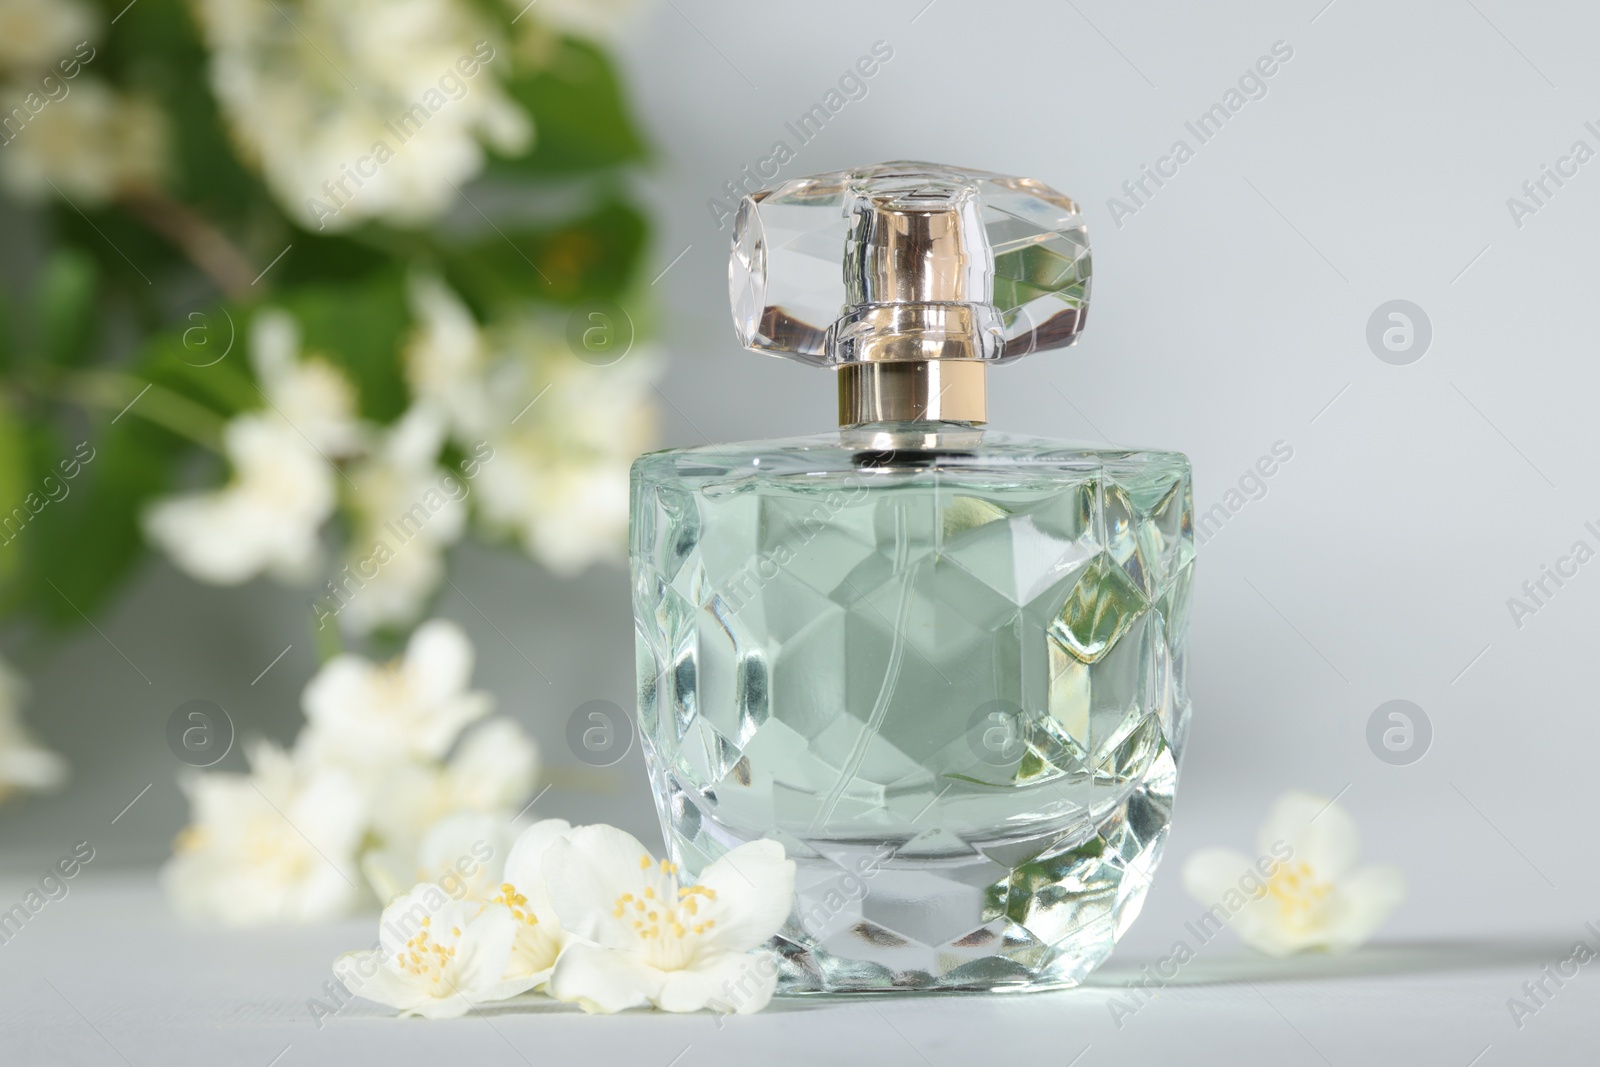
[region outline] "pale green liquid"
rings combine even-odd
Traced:
[[[795,915],[775,946],[783,957],[782,988],[790,992],[936,988],[1026,988],[1073,984],[1104,958],[1139,907],[1164,839],[1188,706],[1183,656],[1192,550],[1188,462],[1173,453],[1098,451],[947,426],[918,428],[892,457],[839,435],[654,454],[635,464],[633,561],[639,626],[640,722],[671,853],[691,872],[740,843],[765,836],[782,842],[800,867]]]

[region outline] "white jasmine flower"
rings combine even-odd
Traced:
[[[506,860],[520,828],[513,823],[514,812],[499,810],[491,812],[464,811],[446,816],[431,826],[414,848],[387,847],[373,850],[363,857],[362,868],[379,899],[388,901],[419,881],[438,883],[455,898],[487,902],[500,892]]]
[[[336,508],[337,495],[332,457],[357,448],[363,431],[355,414],[355,392],[342,372],[318,357],[301,358],[298,326],[287,312],[268,308],[255,315],[250,334],[251,358],[269,408],[239,415],[224,430],[224,450],[233,469],[233,480],[221,490],[170,497],[153,505],[145,515],[145,534],[191,576],[215,584],[239,584],[265,572],[285,581],[300,582],[314,574],[320,555],[319,530]]]
[[[543,871],[545,856],[552,845],[568,837],[574,829],[565,820],[545,819],[527,827],[517,838],[505,862],[503,880],[493,901],[509,909],[516,922],[516,937],[504,977],[509,986],[522,986],[518,991],[541,986],[547,982],[568,939],[549,898]]]
[[[387,847],[412,850],[430,827],[451,814],[462,811],[504,813],[506,822],[527,803],[537,776],[538,757],[536,744],[516,722],[505,718],[492,718],[468,730],[450,760],[442,766],[432,763],[385,764],[375,781],[374,828]]]
[[[287,581],[305,580],[314,572],[319,553],[318,531],[336,507],[335,472],[294,429],[275,415],[252,413],[232,419],[224,431],[224,449],[233,469],[233,480],[221,490],[172,496],[153,503],[144,516],[144,530],[150,541],[167,553],[180,568],[199,580],[220,585],[239,584],[265,572]]]
[[[446,434],[442,417],[428,406],[415,405],[389,430],[373,456],[352,470],[356,519],[350,546],[351,568],[360,581],[340,610],[340,622],[356,633],[366,633],[382,625],[407,625],[416,621],[445,574],[444,551],[464,533],[468,516],[466,482],[436,463]]]
[[[0,0],[0,68],[26,72],[48,67],[72,55],[75,45],[98,36],[98,21],[92,8],[79,0]]]
[[[202,773],[183,782],[192,806],[193,823],[175,841],[174,854],[163,869],[162,880],[173,903],[184,914],[237,926],[271,923],[324,921],[346,915],[360,899],[355,858],[366,825],[366,811],[356,783],[339,768],[307,766],[265,741],[250,749],[250,775]]]
[[[309,725],[306,743],[314,758],[332,760],[351,767],[383,769],[410,760],[434,760],[443,756],[465,726],[487,715],[493,702],[490,693],[468,689],[475,654],[465,632],[453,622],[433,619],[415,630],[402,657],[382,666],[350,653],[338,655],[321,669],[304,691],[302,701]]]
[[[280,309],[264,309],[253,318],[250,335],[251,361],[262,390],[275,413],[283,417],[318,452],[327,458],[347,455],[359,450],[364,431],[357,416],[357,392],[344,372],[318,355],[302,356],[300,330],[292,315]]]
[[[454,899],[439,885],[419,884],[384,908],[379,929],[379,949],[345,954],[334,963],[334,973],[353,993],[399,1010],[402,1014],[444,1019],[463,1015],[482,1002],[507,996],[503,979],[515,935],[515,920],[505,907],[485,907],[474,901]]]
[[[441,789],[453,808],[486,811],[519,806],[532,791],[537,775],[539,749],[516,721],[505,718],[489,719],[468,732],[444,769],[441,778]]]
[[[486,520],[511,532],[529,555],[561,575],[572,575],[599,561],[619,562],[624,558],[628,513],[628,471],[634,457],[650,448],[655,436],[654,409],[648,398],[657,363],[649,351],[637,351],[607,368],[587,365],[534,332],[511,337],[509,346],[532,356],[505,364],[491,381],[492,394],[506,407],[498,432],[491,436],[495,459],[479,473],[480,505]]]
[[[412,276],[408,285],[410,305],[418,326],[404,348],[404,363],[407,380],[413,395],[444,413],[450,431],[466,445],[484,436],[491,422],[491,409],[485,376],[488,368],[487,343],[473,315],[457,294],[434,275],[420,274]]]
[[[1275,801],[1258,835],[1258,850],[1265,861],[1256,866],[1240,852],[1217,848],[1201,850],[1190,857],[1182,870],[1186,891],[1205,905],[1232,913],[1230,924],[1244,942],[1270,956],[1281,957],[1305,950],[1347,951],[1364,943],[1399,904],[1405,892],[1402,874],[1391,866],[1370,866],[1355,870],[1360,838],[1350,816],[1327,798],[1292,790]]]
[[[24,110],[30,112],[29,97],[42,102],[27,124],[0,151],[0,186],[16,198],[37,203],[61,193],[80,206],[99,206],[121,192],[157,185],[165,168],[167,140],[164,115],[142,97],[121,96],[92,75],[82,75],[70,83],[67,95],[52,101],[26,86],[0,86],[6,100],[22,101]]]
[[[459,199],[455,187],[475,177],[485,164],[484,142],[507,154],[521,153],[532,141],[532,122],[502,87],[512,61],[470,4],[433,0],[197,0],[203,29],[212,53],[210,80],[237,142],[260,167],[268,185],[285,209],[308,229],[344,230],[371,218],[411,227],[435,218]]]
[[[522,548],[558,576],[572,577],[598,562],[620,564],[625,556],[625,532],[627,527],[629,462],[608,461],[555,463],[540,467],[536,446],[496,451],[501,463],[484,481],[486,501],[495,492],[508,492],[514,479],[521,478],[523,498],[518,507]],[[514,444],[530,445],[526,436]]]
[[[27,683],[4,661],[0,659],[0,802],[19,790],[39,791],[57,788],[66,779],[66,765],[62,757],[38,744],[21,718],[20,710],[28,691]]]
[[[547,985],[553,997],[578,1003],[589,1011],[612,1012],[650,1004],[670,1012],[706,1009],[749,1014],[765,1006],[775,988],[777,970],[770,959],[750,953],[776,934],[791,912],[796,868],[776,842],[761,840],[739,846],[706,868],[698,885],[679,886],[676,866],[664,860],[658,863],[636,839],[613,826],[584,826],[548,846],[542,866],[552,906],[572,940],[561,954]]]

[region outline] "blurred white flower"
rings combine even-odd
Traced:
[[[1190,856],[1181,873],[1186,891],[1205,906],[1231,914],[1229,924],[1245,943],[1269,956],[1282,957],[1306,950],[1347,951],[1365,942],[1404,898],[1404,879],[1397,869],[1385,865],[1355,869],[1360,839],[1351,816],[1327,798],[1292,790],[1274,802],[1258,834],[1258,850],[1263,859],[1260,868],[1241,852],[1218,848],[1204,849]]]
[[[335,473],[324,458],[308,447],[303,437],[276,414],[254,413],[232,419],[224,431],[224,448],[233,470],[232,482],[220,490],[179,495],[156,501],[145,513],[143,525],[148,540],[167,553],[180,568],[199,580],[222,585],[238,584],[265,572],[287,581],[302,581],[313,575],[319,555],[318,531],[336,507]]]
[[[488,431],[491,409],[485,376],[488,370],[488,346],[475,318],[459,296],[435,275],[419,274],[412,276],[408,286],[411,309],[418,325],[405,347],[403,355],[407,380],[414,398],[443,412],[449,431],[464,445],[469,445]]]
[[[302,741],[312,760],[334,762],[354,768],[384,768],[414,760],[435,760],[444,756],[464,727],[488,714],[493,702],[490,693],[468,689],[475,652],[462,628],[446,620],[431,620],[414,631],[403,656],[387,664],[376,664],[348,652],[335,657],[321,669],[304,691],[302,701],[309,725]]]
[[[412,762],[386,765],[373,780],[374,830],[387,848],[412,855],[429,829],[455,812],[503,813],[506,823],[526,805],[537,777],[538,759],[536,744],[517,723],[507,718],[491,718],[468,730],[447,764]]]
[[[398,897],[384,909],[380,922],[379,949],[348,953],[334,962],[334,974],[355,994],[400,1010],[402,1014],[436,1018],[459,1017],[483,1002],[509,996],[502,978],[512,949],[516,922],[505,907],[485,907],[474,901],[453,899],[442,887],[425,883]]]
[[[105,83],[87,74],[65,84],[68,93],[59,99],[51,99],[0,149],[0,186],[19,199],[38,202],[60,193],[81,206],[99,206],[119,193],[141,190],[158,184],[165,169],[167,130],[164,113],[142,97],[119,95]],[[31,90],[15,86],[0,86],[4,99],[23,100]]]
[[[387,431],[372,456],[352,469],[354,520],[349,550],[351,567],[361,582],[339,609],[340,622],[353,632],[365,633],[384,625],[407,625],[416,621],[445,574],[444,551],[464,533],[468,516],[466,482],[436,463],[446,435],[442,415],[425,405],[415,405]]]
[[[0,659],[0,803],[19,790],[39,791],[56,788],[66,780],[67,767],[61,756],[40,746],[22,720],[21,707],[27,696],[28,688],[26,681],[5,662]]]
[[[118,191],[136,192],[158,186],[166,176],[170,144],[170,131],[165,112],[152,99],[136,94],[125,94],[119,100],[116,129],[112,144],[115,154]]]
[[[317,451],[328,458],[350,455],[362,446],[364,431],[357,414],[357,392],[345,373],[318,355],[302,355],[300,329],[293,316],[284,310],[267,308],[258,313],[251,322],[250,358],[262,391],[271,408],[285,419]]]
[[[463,301],[434,275],[413,277],[409,297],[419,324],[405,351],[408,382],[419,402],[443,411],[458,444],[487,451],[494,461],[483,463],[477,477],[480,511],[489,524],[513,538],[526,553],[560,575],[570,576],[597,562],[623,559],[628,515],[628,472],[633,459],[654,444],[654,407],[649,396],[660,359],[643,345],[612,366],[594,366],[574,357],[562,341],[536,322],[519,318],[482,330]]]
[[[388,848],[375,849],[363,857],[362,868],[379,900],[388,901],[419,881],[438,883],[455,898],[487,902],[499,891],[506,860],[519,829],[513,822],[514,812],[462,811],[445,817],[432,826],[414,849]]]
[[[251,359],[269,408],[236,416],[224,429],[224,451],[234,472],[231,482],[220,490],[178,495],[155,502],[144,514],[145,535],[193,577],[215,584],[239,584],[265,572],[284,581],[299,582],[312,577],[320,557],[319,530],[335,510],[338,497],[332,456],[347,454],[360,446],[364,431],[355,413],[355,391],[341,371],[318,356],[301,357],[298,326],[287,312],[269,308],[255,315],[250,334]]]
[[[517,838],[505,862],[503,880],[494,902],[508,908],[516,922],[516,936],[505,977],[509,983],[525,983],[524,988],[536,988],[548,980],[568,938],[550,902],[543,871],[544,857],[553,844],[568,837],[574,828],[564,820],[546,819],[528,826]]]
[[[186,915],[238,926],[268,923],[325,921],[346,915],[362,897],[355,855],[366,825],[366,813],[357,784],[339,768],[308,765],[265,741],[249,750],[250,774],[199,773],[182,784],[192,806],[193,823],[178,836],[172,857],[162,871],[162,881],[175,907]]]
[[[26,72],[50,66],[69,56],[76,44],[98,37],[98,20],[93,9],[81,0],[0,0],[0,68]]]
[[[538,770],[538,749],[534,742],[515,721],[505,718],[495,718],[484,722],[467,732],[456,752],[445,766],[440,779],[440,792],[450,810],[492,811],[522,805],[532,790]]]
[[[573,942],[566,945],[547,984],[551,995],[593,1011],[612,1012],[648,1004],[676,1013],[710,1008],[727,1013],[750,1013],[765,1007],[775,988],[777,969],[750,953],[776,934],[791,913],[796,869],[777,842],[762,840],[741,845],[707,867],[698,885],[679,886],[676,866],[664,860],[658,863],[636,839],[615,827],[596,825],[578,828],[549,846],[541,863],[552,906]]]
[[[509,531],[529,554],[559,575],[570,576],[597,562],[620,561],[625,557],[630,466],[634,458],[651,447],[655,436],[655,412],[649,396],[658,361],[652,352],[639,348],[615,365],[600,367],[584,363],[537,331],[513,331],[503,343],[520,358],[506,358],[491,379],[491,394],[501,407],[497,431],[490,436],[495,458],[479,474],[480,506],[487,521]]]
[[[491,30],[466,3],[435,0],[197,0],[204,32],[212,53],[209,78],[238,143],[258,164],[280,204],[307,228],[346,229],[370,218],[412,226],[439,216],[457,198],[456,186],[473,178],[486,162],[481,141],[508,155],[522,152],[532,141],[532,122],[497,80],[509,71],[509,58],[500,56]]]

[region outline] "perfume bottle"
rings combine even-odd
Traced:
[[[741,842],[777,839],[798,864],[797,896],[789,923],[775,940],[781,993],[1073,986],[1105,958],[1140,908],[1165,840],[1189,711],[1185,650],[1193,550],[1189,462],[1180,453],[1082,445],[985,430],[988,366],[1072,344],[1085,324],[1092,259],[1076,203],[1040,182],[925,163],[899,162],[789,181],[741,202],[729,280],[736,329],[744,346],[832,370],[839,378],[839,429],[800,438],[669,450],[641,457],[633,466],[631,548],[641,736],[670,856],[691,874]]]

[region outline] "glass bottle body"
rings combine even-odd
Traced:
[[[899,423],[849,428],[811,437],[670,451],[644,456],[633,466],[631,554],[637,627],[640,732],[671,858],[693,873],[738,844],[765,836],[781,842],[798,865],[796,909],[775,942],[783,993],[1072,986],[1106,957],[1141,905],[1165,838],[1189,710],[1185,646],[1193,546],[1189,465],[1178,453],[1084,447],[943,423]]]

